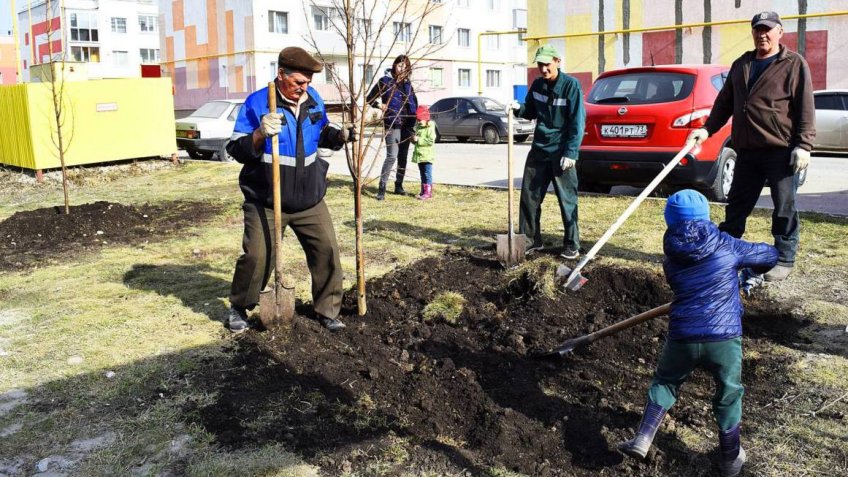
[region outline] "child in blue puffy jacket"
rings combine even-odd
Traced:
[[[644,458],[667,411],[676,401],[680,387],[697,367],[703,368],[713,375],[716,385],[716,392],[713,399],[713,411],[719,426],[719,438],[722,458],[721,469],[724,476],[738,476],[747,457],[740,444],[741,402],[743,391],[741,380],[742,353],[741,338],[742,330],[741,319],[743,312],[739,289],[738,272],[746,266],[761,274],[776,265],[778,254],[777,249],[764,243],[753,244],[730,236],[710,221],[708,202],[703,195],[693,190],[683,190],[669,197],[665,210],[665,219],[668,227],[664,237],[664,272],[674,295],[671,307],[668,336],[648,393],[648,401],[636,437],[619,445],[621,451],[633,457]]]

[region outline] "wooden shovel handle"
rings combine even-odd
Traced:
[[[275,314],[279,320],[282,301],[282,257],[280,251],[280,244],[282,231],[281,224],[281,202],[280,181],[279,158],[279,139],[278,135],[274,135],[271,139],[272,169],[273,202],[274,216],[274,244],[275,266]],[[276,113],[277,109],[276,100],[276,85],[274,81],[268,82],[268,96],[269,112]]]
[[[586,336],[586,342],[591,343],[597,340],[617,333],[624,330],[635,326],[660,316],[667,315],[670,311],[670,307],[671,303],[667,303],[621,321],[590,334]]]

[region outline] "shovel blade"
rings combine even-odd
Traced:
[[[499,261],[509,267],[516,265],[524,261],[526,250],[526,236],[523,234],[508,234],[498,234],[496,237],[497,246],[496,250]]]
[[[259,320],[265,329],[283,325],[290,323],[294,316],[295,294],[293,286],[288,286],[284,285],[279,287],[280,299],[280,305],[278,309],[275,292],[273,287],[266,287],[260,294],[260,307]]]
[[[586,344],[588,342],[586,337],[584,335],[583,337],[575,338],[565,341],[561,345],[554,349],[537,355],[537,359],[559,359],[571,353],[575,349]]]
[[[576,291],[583,287],[588,281],[588,279],[578,272],[576,273],[571,268],[564,265],[559,265],[556,271],[556,276],[558,279],[564,281],[562,287],[570,291]]]

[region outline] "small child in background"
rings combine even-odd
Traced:
[[[412,141],[415,145],[412,162],[418,164],[421,178],[421,193],[415,197],[420,200],[427,200],[432,198],[433,187],[432,182],[432,164],[434,157],[434,146],[436,139],[436,134],[435,123],[430,120],[430,112],[428,106],[420,105],[416,111],[416,117],[417,121]]]
[[[713,413],[718,423],[722,476],[731,477],[739,474],[747,456],[740,444],[743,387],[741,381],[742,357],[742,308],[738,270],[748,267],[759,273],[767,271],[777,263],[778,253],[774,247],[763,243],[756,244],[733,238],[710,221],[708,201],[700,192],[686,189],[674,194],[668,199],[665,210],[665,219],[668,227],[663,240],[664,272],[673,294],[667,338],[648,392],[648,398],[640,426],[634,438],[619,445],[619,449],[629,456],[644,459],[666,413],[677,400],[679,389],[695,368],[703,368],[713,376],[717,387],[713,400]]]

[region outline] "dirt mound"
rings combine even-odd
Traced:
[[[667,328],[662,318],[597,343],[557,363],[536,361],[529,354],[535,348],[543,349],[669,301],[671,294],[658,273],[613,267],[591,267],[586,274],[591,280],[578,292],[561,293],[550,299],[534,292],[528,281],[506,275],[492,256],[455,252],[422,261],[369,283],[368,314],[363,319],[355,316],[352,296],[345,301],[347,330],[333,335],[299,314],[290,330],[250,331],[237,343],[237,368],[207,377],[218,392],[214,404],[187,403],[187,413],[228,448],[241,448],[281,441],[322,467],[327,475],[366,471],[376,461],[387,467],[386,476],[407,469],[444,474],[486,475],[495,466],[534,476],[596,475],[599,471],[628,475],[705,475],[717,470],[713,454],[694,452],[679,440],[674,429],[716,438],[709,403],[713,392],[711,378],[696,372],[657,438],[658,451],[645,464],[623,459],[615,450],[615,444],[630,437],[639,419],[650,378]],[[746,361],[745,378],[747,402],[767,402],[782,393],[786,363],[766,352]],[[457,325],[422,320],[422,311],[440,292],[459,292],[466,300]],[[770,315],[759,305],[757,317],[747,325],[745,347],[765,350],[770,338],[760,333],[772,322],[792,318]],[[746,426],[768,418],[747,405]],[[398,438],[407,444],[398,448]]]
[[[0,223],[0,270],[20,270],[53,260],[57,260],[95,251],[109,245],[141,244],[147,241],[156,241],[186,227],[198,225],[221,211],[220,206],[196,202],[175,202],[165,206],[148,204],[138,207],[102,201],[70,207],[70,214],[64,214],[64,207],[59,206],[28,211],[18,212]]]

